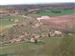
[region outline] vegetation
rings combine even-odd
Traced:
[[[16,20],[14,19],[20,19],[24,17],[19,16],[15,15],[17,16],[5,16],[0,19],[0,23],[1,21],[0,26],[2,26],[2,27],[13,24],[15,22],[10,21],[10,19]]]
[[[45,15],[52,16],[57,16],[70,14],[75,14],[75,9],[67,9],[67,10],[60,8],[62,9],[56,8],[57,9],[52,8],[54,9],[41,10],[39,10],[41,11],[36,14],[43,16]]]
[[[41,42],[36,44],[34,43],[26,43],[16,44],[18,45],[14,44],[11,44],[7,46],[1,47],[0,48],[0,55],[4,55],[7,56],[5,55],[10,56],[11,55],[12,56],[16,56],[14,55],[19,56],[26,56],[24,55],[29,56],[51,56],[51,53],[54,48],[60,44],[60,41],[63,39],[59,38],[58,39],[56,38],[51,38],[49,39],[45,39]]]
[[[55,51],[52,53],[54,53],[53,56],[75,56],[75,42],[74,44],[75,40],[75,36],[69,37],[71,36],[66,36],[68,37],[64,37],[62,40],[60,46],[59,44],[59,48],[58,46]]]
[[[61,38],[54,38],[56,37],[52,38],[46,38],[41,41],[43,42],[39,42],[35,44],[36,43],[19,43],[18,45],[18,42],[16,46],[16,44],[12,44],[2,47],[0,47],[0,55],[3,56],[26,56],[24,55],[29,56],[75,56],[75,39],[73,35],[73,37],[69,36],[67,36],[63,38],[59,37]]]
[[[10,25],[14,24],[14,22],[9,20],[11,19],[15,19],[13,20],[18,19],[21,21],[19,24],[25,23],[23,24],[28,23],[26,25],[21,27],[22,26],[17,27],[19,26],[15,27],[15,26],[10,28],[11,27],[7,27],[9,28],[8,31],[7,32],[3,32],[8,36],[5,36],[1,37],[0,35],[0,56],[75,56],[75,33],[71,33],[73,34],[70,36],[66,35],[62,37],[49,37],[51,38],[48,37],[42,38],[41,42],[35,43],[37,44],[33,43],[28,43],[24,42],[16,43],[11,43],[9,44],[7,43],[4,45],[3,46],[1,42],[4,41],[8,41],[11,39],[7,39],[12,37],[15,38],[14,36],[18,36],[22,34],[22,32],[26,31],[27,32],[40,34],[43,33],[43,34],[47,33],[49,29],[48,26],[42,25],[38,28],[33,29],[32,26],[34,26],[35,23],[38,23],[35,18],[33,19],[32,17],[27,19],[23,18],[25,17],[19,16],[4,16],[6,17],[2,17],[0,20],[1,23],[0,24],[1,27],[6,28],[6,26],[10,26]],[[56,9],[50,10],[52,9],[48,10],[41,10],[37,13],[35,14],[37,15],[41,15],[39,16],[46,15],[53,16],[57,16],[69,14],[75,14],[75,9],[71,9],[67,10],[61,9],[60,10]],[[9,36],[7,35],[11,35]],[[25,20],[22,20],[23,19]]]

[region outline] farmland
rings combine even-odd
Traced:
[[[53,16],[57,16],[70,14],[74,14],[75,13],[75,9],[70,9],[66,10],[61,8],[57,8],[55,9],[45,10],[41,10],[38,14],[42,16],[44,15]],[[58,12],[58,13],[53,12],[55,13],[52,12],[55,11],[56,11]],[[59,12],[57,11],[60,11],[61,12]]]
[[[50,9],[46,10],[41,10],[37,13],[36,14],[36,15],[43,16],[59,16],[64,15],[75,14],[75,9],[67,9],[69,10],[60,9],[58,10],[60,11],[62,12],[60,13],[55,13],[51,12],[52,10],[52,9],[48,10]],[[1,23],[0,24],[1,27],[14,23],[8,20],[12,19],[20,19],[24,17],[21,16],[5,16],[7,17],[2,17],[2,19],[0,19]],[[55,9],[53,10],[55,11],[59,11],[57,10],[59,9]]]
[[[55,8],[50,8],[44,9],[38,8],[41,10],[35,11],[34,10],[30,12],[24,10],[20,10],[22,11],[18,13],[20,14],[15,14],[14,12],[14,14],[1,17],[0,18],[0,23],[1,21],[0,26],[0,56],[75,56],[75,8],[70,8],[66,9],[62,7],[63,8],[59,8],[53,7]],[[31,36],[36,36],[36,35],[40,36],[39,40],[37,43],[33,43],[28,41],[29,40],[33,37]],[[58,35],[52,36],[49,37],[48,34],[50,31],[53,33],[52,31],[57,31],[62,33],[62,36],[56,36]],[[40,22],[36,19],[42,16],[46,16],[50,18],[48,19],[46,19],[40,20]],[[14,22],[16,21],[18,20],[18,22]],[[21,40],[19,41],[16,40]],[[28,6],[27,8],[29,8]],[[21,37],[22,36],[24,37]]]

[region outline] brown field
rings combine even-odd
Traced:
[[[45,24],[51,26],[49,27],[53,27],[56,28],[54,27],[61,28],[63,29],[65,27],[69,27],[70,28],[75,27],[75,14],[71,14],[73,15],[68,15],[60,16],[50,17],[50,19],[42,19],[41,22],[43,22]]]

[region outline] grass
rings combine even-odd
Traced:
[[[47,16],[45,15],[52,16],[58,16],[70,14],[75,14],[75,9],[63,10],[65,9],[51,9],[49,10],[40,10],[39,14],[38,12],[37,14],[41,16]],[[52,10],[55,11],[61,11],[61,13],[55,13],[51,12]]]
[[[75,51],[74,53],[75,49],[75,44],[74,46],[75,42],[74,40],[75,40],[74,36],[71,38],[70,36],[66,36],[63,38],[59,37],[61,38],[51,38],[53,37],[49,38],[46,38],[42,40],[43,41],[36,44],[34,43],[21,43],[17,44],[19,43],[15,44],[11,44],[6,46],[0,47],[0,55],[3,56],[75,56]],[[64,50],[64,55],[63,53]],[[60,50],[60,51],[59,52],[59,50]]]
[[[18,16],[4,16],[6,17],[2,17],[0,20],[0,32],[1,32],[6,29],[12,27],[12,24],[14,24],[14,22],[9,20],[11,19],[15,19],[13,20],[18,19],[20,20],[24,17]]]
[[[45,39],[40,43],[34,44],[36,43],[27,43],[15,44],[7,45],[9,46],[0,47],[0,55],[6,55],[4,54],[11,56],[9,55],[14,56],[16,55],[17,56],[26,56],[24,55],[29,56],[40,56],[38,55],[42,56],[50,56],[51,55],[51,51],[56,47],[54,46],[58,46],[60,44],[61,38],[56,39],[58,38],[51,38],[49,39]],[[46,55],[44,55],[44,54],[45,54]]]
[[[23,43],[25,42],[21,43],[9,44],[5,46],[0,47],[0,56],[75,56],[75,36],[73,37],[69,37],[67,36],[63,38],[48,38],[41,40],[43,41],[36,44],[34,43]]]
[[[5,26],[13,24],[15,22],[11,22],[10,19],[20,19],[24,17],[18,16],[5,16],[4,18],[3,16],[1,20],[0,18],[0,23],[1,21],[0,26],[5,27]]]
[[[54,52],[53,56],[75,56],[75,36],[69,37],[71,36],[67,36],[67,39],[66,37],[62,39],[62,41],[60,45],[59,44],[59,48],[58,46]]]

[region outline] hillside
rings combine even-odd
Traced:
[[[22,5],[1,5],[0,8],[0,56],[75,56],[75,3],[57,3],[53,4],[38,4],[24,5],[26,4]]]

